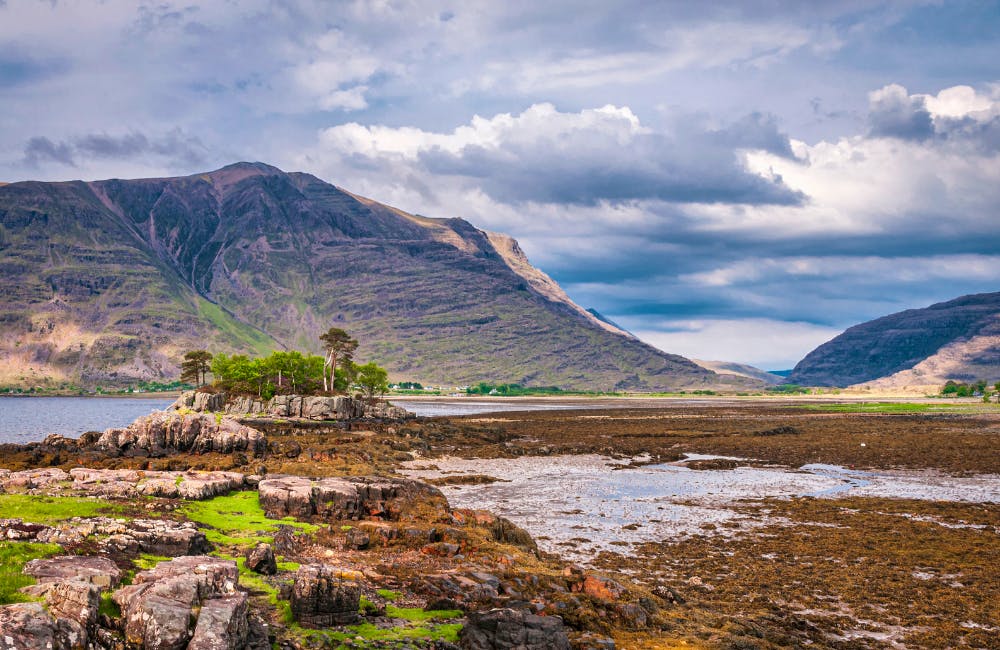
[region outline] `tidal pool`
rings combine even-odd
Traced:
[[[740,501],[797,496],[833,497],[849,495],[983,502],[1000,502],[1000,475],[953,478],[930,472],[862,472],[830,465],[809,465],[797,470],[779,467],[742,467],[724,470],[691,470],[683,462],[714,457],[690,455],[680,463],[629,466],[622,461],[596,455],[509,458],[505,459],[470,459],[448,458],[417,460],[406,463],[405,475],[429,480],[445,476],[484,474],[501,480],[491,484],[441,487],[453,506],[489,510],[508,518],[529,531],[542,549],[583,561],[603,550],[623,552],[632,544],[702,534],[725,534],[771,522],[751,516],[739,508]]]

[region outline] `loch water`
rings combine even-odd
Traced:
[[[171,396],[151,398],[115,397],[0,397],[0,443],[13,443],[22,444],[41,440],[53,433],[75,438],[88,431],[102,431],[109,428],[126,426],[139,417],[168,407],[175,399]]]

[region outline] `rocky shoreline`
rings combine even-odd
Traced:
[[[452,508],[436,486],[391,475],[333,475],[274,472],[268,466],[289,461],[290,441],[277,442],[231,415],[206,410],[220,405],[216,395],[181,396],[173,411],[142,417],[127,428],[88,434],[75,441],[57,436],[19,448],[6,445],[10,461],[50,466],[0,470],[0,545],[50,549],[20,569],[32,583],[0,609],[0,648],[25,650],[224,649],[356,647],[511,648],[614,648],[610,630],[654,626],[666,600],[539,553],[532,537],[510,522],[486,512]],[[356,407],[338,398],[323,398],[331,429],[362,443],[368,457],[373,445],[412,459],[412,452],[392,451],[392,439],[419,449],[421,440],[397,428],[409,418],[393,409],[366,410],[364,419],[340,416]],[[265,404],[264,413],[308,413],[314,419],[317,405],[306,398]],[[80,503],[96,512],[52,521],[47,509],[73,508]],[[196,459],[223,466],[254,470],[169,468]],[[295,460],[308,453],[311,470],[318,451],[299,447]],[[240,404],[225,409],[244,415]]]

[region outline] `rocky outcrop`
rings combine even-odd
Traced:
[[[570,650],[570,644],[561,618],[556,616],[539,616],[512,609],[494,609],[484,612],[472,612],[468,614],[467,621],[460,634],[460,646],[465,650]]]
[[[348,420],[364,418],[399,420],[414,418],[412,413],[383,401],[372,403],[346,396],[322,396],[278,395],[269,400],[261,400],[243,396],[228,396],[224,393],[208,393],[185,391],[170,408],[176,411],[220,412],[236,416],[282,418],[300,418],[312,420]]]
[[[162,562],[152,569],[138,573],[132,584],[116,591],[112,597],[122,610],[126,642],[128,646],[148,650],[179,650],[192,647],[198,650],[221,650],[243,648],[267,647],[265,639],[249,638],[251,626],[248,617],[246,594],[237,590],[239,573],[235,562],[207,556],[193,556]]]
[[[197,453],[215,452],[220,453],[243,452],[261,454],[266,450],[266,440],[262,432],[227,418],[218,419],[206,415],[170,413],[163,412],[141,417],[124,429],[107,429],[94,444],[99,449],[109,453],[126,454],[138,451],[149,454],[177,451]]]
[[[345,572],[335,567],[320,565],[304,565],[297,570],[294,581],[290,600],[292,613],[297,621],[303,626],[317,628],[356,623],[359,619],[359,611],[361,590],[358,583],[345,577]]]
[[[272,518],[318,516],[333,520],[378,518],[385,519],[398,519],[411,506],[417,504],[433,506],[435,502],[446,509],[446,499],[439,490],[423,482],[410,479],[367,477],[333,478],[310,479],[305,477],[288,476],[261,480],[258,487],[261,505],[268,516]]]

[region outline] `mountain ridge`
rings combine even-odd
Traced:
[[[359,356],[387,366],[395,377],[439,384],[489,380],[599,390],[661,390],[729,381],[679,356],[657,350],[578,307],[553,280],[529,263],[514,239],[481,230],[461,219],[430,219],[354,195],[305,172],[285,172],[264,163],[234,163],[218,170],[184,177],[42,183],[29,180],[0,188],[0,282],[6,311],[0,324],[0,382],[62,381],[124,383],[175,376],[180,353],[192,347],[253,353],[276,347],[318,351],[318,333],[333,325],[348,329],[362,341]]]
[[[921,308],[905,310],[856,325],[809,353],[795,368],[789,378],[791,383],[825,386],[858,386],[883,389],[940,385],[949,380],[965,381],[983,378],[1000,377],[1000,292],[967,295]]]

